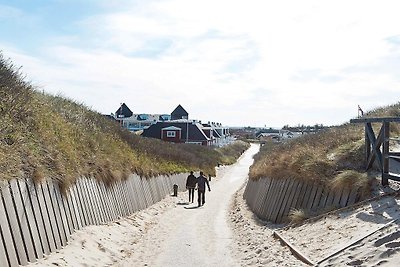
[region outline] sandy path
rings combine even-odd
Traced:
[[[248,174],[248,169],[253,160],[252,157],[258,150],[258,146],[252,145],[250,149],[245,152],[236,164],[227,168],[225,174],[216,181],[211,182],[211,192],[206,192],[206,203],[202,208],[197,208],[197,203],[186,205],[179,205],[174,209],[169,210],[165,213],[157,226],[150,230],[140,242],[139,247],[134,256],[121,262],[121,266],[234,266],[238,266],[231,252],[231,247],[232,235],[227,222],[227,214],[232,196],[244,182]],[[186,201],[187,197],[185,192],[184,196]]]
[[[72,266],[76,267],[109,266],[205,266],[239,266],[231,250],[232,242],[232,234],[228,224],[228,213],[232,196],[244,182],[247,177],[249,167],[253,161],[252,157],[259,149],[257,145],[253,145],[240,158],[238,162],[231,166],[223,166],[217,169],[217,178],[211,181],[211,192],[206,192],[206,203],[202,208],[197,208],[196,203],[188,205],[186,201],[188,200],[187,192],[179,193],[178,198],[170,196],[146,209],[135,213],[128,217],[103,225],[86,227],[74,233],[66,247],[29,265],[32,266],[56,266],[63,267]]]

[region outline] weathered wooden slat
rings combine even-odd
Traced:
[[[112,187],[112,194],[114,199],[113,199],[116,206],[115,207],[117,211],[118,216],[119,218],[124,216],[124,214],[121,202],[120,197],[118,193],[118,189],[117,184],[113,184]]]
[[[253,190],[254,184],[255,182],[253,180],[249,179],[246,186],[247,191],[247,195],[245,196],[244,194],[244,199],[245,199],[248,206],[251,207],[250,203],[252,198],[254,197]]]
[[[116,219],[117,217],[115,210],[112,206],[112,201],[111,203],[109,189],[104,183],[99,183],[100,187],[103,197],[104,202],[106,207],[106,212],[110,222]]]
[[[145,193],[144,195],[146,200],[146,208],[152,205],[153,204],[153,200],[150,189],[150,185],[148,179],[144,178],[141,178],[141,184]]]
[[[61,214],[61,210],[56,197],[54,186],[53,182],[50,180],[46,182],[49,189],[49,193],[51,202],[53,206],[53,210],[55,215],[58,229],[59,234],[60,232],[61,244],[63,247],[67,245],[67,234],[65,228],[65,223],[62,218]]]
[[[289,213],[292,207],[294,207],[295,204],[297,200],[295,197],[297,192],[297,196],[298,194],[298,190],[300,187],[302,182],[296,179],[295,179],[293,183],[291,191],[286,205],[283,211],[281,220],[283,221],[287,220]]]
[[[310,211],[315,201],[316,194],[318,190],[317,184],[313,183],[311,185],[310,197],[306,205],[305,209],[309,211]]]
[[[83,189],[82,191],[82,187],[81,182],[82,178],[79,178],[76,182],[75,192],[76,200],[77,200],[78,208],[79,211],[84,224],[83,226],[92,225],[92,219],[90,215],[88,209],[87,211],[88,205],[86,199],[84,196],[85,195]]]
[[[137,211],[136,204],[136,199],[132,184],[133,182],[132,176],[129,176],[128,180],[127,181],[127,190],[129,198],[128,197],[130,209],[130,214],[132,214]]]
[[[290,211],[297,208],[297,203],[299,202],[299,198],[302,191],[305,186],[304,182],[300,180],[298,180],[298,185],[294,194],[292,202],[289,209],[288,213],[289,215]]]
[[[86,177],[83,179],[82,180],[82,184],[84,188],[87,201],[88,201],[89,209],[93,219],[93,225],[98,225],[100,224],[100,220],[95,198],[93,193],[93,189],[90,184],[90,178]]]
[[[141,178],[139,176],[135,176],[134,178],[135,186],[135,191],[137,195],[137,198],[141,201],[139,202],[140,206],[139,209],[141,210],[145,208],[146,204],[146,200],[144,194],[143,188],[141,184]]]
[[[157,202],[163,199],[164,195],[163,196],[162,181],[162,177],[160,176],[158,177],[153,177],[150,179],[154,180],[155,185],[158,198]]]
[[[83,191],[83,195],[86,200],[87,209],[89,213],[91,220],[91,225],[97,225],[99,224],[99,220],[97,210],[95,206],[94,199],[91,188],[89,186],[89,181],[88,183],[89,178],[85,177],[82,179],[81,180],[81,184]]]
[[[329,192],[330,190],[325,186],[322,191],[320,200],[318,206],[321,210],[322,209],[326,207],[326,202],[328,198]]]
[[[95,210],[98,220],[98,224],[101,224],[105,222],[105,220],[102,207],[101,205],[101,201],[98,196],[98,192],[96,184],[96,181],[92,178],[90,178],[86,181],[88,181],[88,186],[90,189]]]
[[[116,217],[115,219],[121,218],[122,214],[120,210],[120,207],[117,201],[117,199],[115,195],[115,188],[114,184],[113,184],[108,187],[108,191],[111,203],[111,207],[114,209]]]
[[[77,227],[74,222],[74,216],[73,211],[72,211],[68,202],[69,192],[68,188],[67,191],[63,194],[62,195],[59,189],[58,192],[58,197],[59,202],[63,208],[65,214],[68,227],[67,240],[69,240],[71,235]]]
[[[138,176],[137,179],[137,190],[139,197],[141,200],[141,205],[142,205],[141,209],[142,209],[146,208],[148,204],[147,203],[147,193],[144,188],[143,180],[144,179]]]
[[[67,195],[63,196],[64,205],[69,211],[71,218],[70,216],[72,223],[72,228],[73,232],[75,230],[80,229],[77,218],[76,211],[72,202],[72,191],[71,186],[68,190],[68,191]]]
[[[116,194],[119,201],[122,213],[122,217],[125,217],[128,213],[125,201],[124,194],[124,190],[121,183],[116,183]]]
[[[125,208],[126,215],[124,216],[127,216],[131,214],[131,206],[129,201],[129,197],[127,184],[126,181],[121,181],[121,185],[122,198]]]
[[[300,208],[305,210],[307,209],[307,205],[309,200],[311,197],[312,184],[311,184],[307,182],[306,183],[307,185],[305,193],[303,198],[302,201]]]
[[[70,235],[74,232],[74,226],[73,224],[71,212],[68,205],[67,200],[67,195],[69,191],[67,190],[64,194],[63,196],[60,187],[60,185],[56,182],[54,182],[55,191],[57,199],[60,209],[62,218],[64,223],[64,227],[66,232],[66,237],[68,241],[70,239]]]
[[[301,209],[303,208],[302,206],[303,200],[305,197],[306,192],[308,187],[308,184],[304,182],[302,182],[302,185],[298,195],[296,203],[294,207],[297,209]]]
[[[5,186],[1,189],[2,197],[3,195],[4,206],[6,210],[7,215],[11,232],[19,261],[20,265],[27,265],[28,261],[27,252],[24,245],[23,234],[20,229],[18,220],[17,215],[13,201],[12,193],[10,190],[9,186]]]
[[[329,187],[329,191],[327,199],[325,205],[325,207],[331,207],[333,205],[334,195],[335,195],[334,191],[330,188]]]
[[[352,188],[351,192],[350,192],[348,200],[346,206],[354,204],[358,199],[358,189],[356,188]]]
[[[346,188],[345,187],[342,191],[342,193],[339,204],[341,208],[347,206],[347,204],[349,197],[350,193],[350,189]]]
[[[3,242],[3,237],[1,229],[1,224],[0,227],[0,266],[8,267],[9,265],[7,257],[6,248],[4,243]]]
[[[317,209],[322,196],[323,188],[324,187],[320,184],[316,184],[317,189],[315,197],[312,205],[311,210],[313,210],[313,211]]]
[[[276,206],[275,205],[277,202],[279,194],[279,191],[281,187],[282,180],[280,179],[271,179],[272,184],[271,185],[269,197],[266,200],[269,206],[265,214],[265,218],[268,220],[272,221],[272,214]]]
[[[49,216],[44,198],[41,184],[35,185],[31,179],[26,180],[28,186],[31,198],[35,216],[36,217],[36,221],[41,231],[40,234],[40,238],[42,242],[44,252],[47,256],[51,252],[56,250],[56,248],[54,236],[50,221]]]
[[[76,182],[71,189],[71,199],[77,219],[78,225],[80,225],[80,228],[82,228],[87,225],[88,225],[88,223],[84,209],[81,203],[81,200],[79,194],[80,188],[78,184],[78,182]]]
[[[167,191],[167,195],[171,195],[172,192],[173,184],[171,176],[168,176]]]
[[[278,214],[281,207],[283,203],[283,200],[285,196],[288,189],[289,179],[284,179],[283,183],[281,187],[282,187],[278,196],[278,200],[274,206],[274,211],[272,214],[271,221],[275,222],[273,223],[278,223]]]
[[[137,210],[142,210],[144,206],[144,201],[145,201],[141,191],[140,179],[139,176],[135,175],[132,175],[133,189],[137,205]]]
[[[12,229],[10,225],[9,226],[7,211],[6,213],[6,208],[3,202],[2,192],[1,194],[0,192],[0,229],[2,236],[4,240],[4,244],[3,249],[5,250],[1,253],[6,253],[8,256],[8,264],[12,267],[18,267],[19,265],[16,246],[14,244],[12,234]],[[9,265],[5,265],[3,266],[7,266]],[[2,249],[1,246],[0,249]]]
[[[60,192],[56,187],[56,183],[50,180],[48,184],[51,195],[52,201],[54,206],[54,210],[56,213],[56,217],[58,217],[59,228],[62,242],[62,245],[65,246],[67,245],[67,240],[70,234],[69,232],[67,219],[65,215],[65,211],[63,211],[63,207],[59,200],[60,196]],[[58,190],[58,195],[57,193]]]
[[[42,189],[46,208],[49,215],[49,217],[51,228],[53,232],[54,240],[55,240],[56,248],[59,249],[62,247],[61,235],[57,221],[57,218],[54,209],[53,204],[51,201],[50,192],[46,182],[45,182],[43,183],[42,184]]]
[[[107,212],[106,200],[105,199],[101,186],[102,182],[96,181],[98,180],[93,179],[93,184],[95,188],[96,199],[97,197],[99,205],[100,206],[100,210],[102,215],[102,219],[104,223],[109,222],[111,221]]]
[[[262,219],[266,219],[266,214],[269,207],[268,198],[270,196],[271,192],[272,184],[272,180],[269,178],[264,178],[266,181],[265,189],[263,199],[261,203],[261,207],[260,211],[261,217]]]
[[[109,198],[108,190],[104,184],[105,183],[99,183],[99,187],[105,208],[107,218],[109,222],[114,220],[116,218],[115,211],[111,206],[111,202]]]
[[[132,207],[132,213],[138,211],[138,201],[134,188],[134,180],[133,176],[129,176],[129,180],[128,184],[129,188],[130,200]]]
[[[35,262],[37,258],[36,259],[36,255],[34,243],[30,227],[33,227],[33,230],[37,232],[33,218],[28,218],[28,214],[26,213],[23,201],[19,188],[17,180],[13,179],[13,180],[9,181],[11,192],[15,207],[15,210],[20,228],[26,251],[28,260],[30,262]]]
[[[267,180],[265,179],[259,179],[258,182],[258,191],[256,195],[256,200],[254,204],[253,211],[258,217],[262,218],[261,210],[262,206],[262,201],[263,203],[264,197],[265,187],[267,183]]]
[[[333,190],[334,196],[334,198],[332,204],[334,207],[339,208],[340,206],[340,200],[342,193],[343,190],[341,189],[337,190]]]
[[[154,187],[154,183],[153,183],[152,179],[148,178],[149,179],[146,179],[148,186],[149,186],[150,196],[152,200],[151,199],[151,204],[149,205],[152,205],[157,202],[157,196],[156,191]]]
[[[37,221],[38,221],[36,217],[40,215],[40,211],[35,217],[35,209],[33,205],[33,201],[31,199],[31,193],[29,189],[25,180],[18,180],[18,184],[20,189],[22,200],[25,208],[27,219],[27,224],[29,225],[35,249],[35,254],[38,259],[43,258],[44,252],[41,235],[45,235],[43,225],[39,225]]]
[[[287,189],[283,198],[282,203],[280,207],[278,212],[276,221],[279,223],[282,222],[282,219],[284,215],[284,212],[286,208],[288,201],[292,193],[294,184],[294,179],[286,179],[288,180],[287,185],[286,184]]]

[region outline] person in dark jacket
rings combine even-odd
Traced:
[[[205,192],[206,188],[205,186],[207,185],[209,191],[211,191],[210,188],[208,180],[204,175],[204,174],[201,170],[200,175],[197,179],[198,193],[198,205],[199,207],[205,204]]]
[[[194,201],[194,193],[197,182],[197,178],[193,175],[193,171],[191,171],[189,176],[187,177],[186,186],[186,187],[189,191],[189,202],[193,203]]]

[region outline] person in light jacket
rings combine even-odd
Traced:
[[[197,179],[198,193],[198,205],[199,207],[205,204],[205,196],[206,184],[207,186],[209,191],[211,191],[208,180],[204,175],[204,174],[201,170],[200,175]]]
[[[189,194],[189,202],[193,203],[194,201],[194,193],[196,186],[197,182],[197,178],[193,175],[193,171],[191,171],[189,176],[187,177],[186,186],[187,190],[188,188]]]

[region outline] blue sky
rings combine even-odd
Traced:
[[[0,50],[25,72],[28,78],[39,90],[62,95],[82,103],[101,113],[110,114],[124,101],[135,113],[169,113],[180,103],[189,113],[190,118],[205,121],[216,121],[229,126],[265,126],[280,127],[284,125],[313,124],[335,125],[346,122],[357,115],[357,104],[366,110],[398,102],[400,78],[400,17],[397,13],[399,4],[395,1],[346,0],[324,1],[212,0],[195,1],[189,0],[105,1],[101,0],[79,1],[75,0],[0,1]]]

